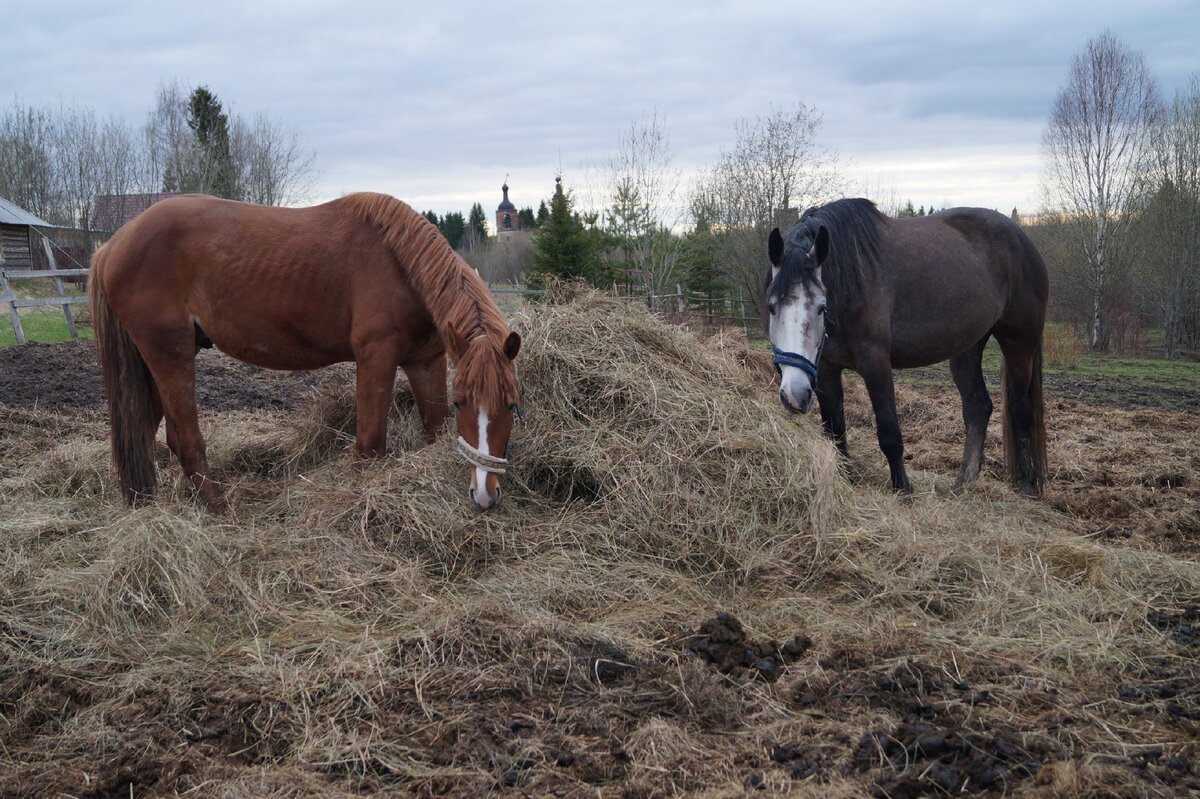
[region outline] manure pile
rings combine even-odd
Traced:
[[[354,425],[352,372],[332,369],[298,412],[207,412],[202,421],[214,470],[227,484],[232,512],[218,519],[203,512],[160,443],[160,498],[132,513],[119,507],[100,410],[65,413],[0,407],[0,796],[357,796],[370,790],[423,795],[648,795],[766,791],[825,796],[979,793],[1169,796],[1200,788],[1195,749],[1200,712],[1194,625],[1200,565],[1174,556],[1084,540],[1050,504],[1021,501],[992,479],[956,501],[928,492],[905,504],[867,482],[851,486],[813,417],[791,418],[778,411],[762,354],[728,334],[703,341],[621,300],[567,293],[512,320],[525,342],[517,367],[527,425],[515,430],[501,508],[478,515],[465,500],[468,469],[451,450],[449,433],[426,447],[404,381],[397,389],[387,461],[359,468],[349,461]]]

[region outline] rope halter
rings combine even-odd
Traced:
[[[486,454],[472,446],[460,435],[456,442],[456,450],[468,463],[484,471],[498,475],[505,474],[509,461],[505,458],[500,458]]]

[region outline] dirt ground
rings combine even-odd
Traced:
[[[21,796],[32,784],[54,793],[95,796],[204,794],[221,784],[221,795],[353,795],[379,788],[421,795],[476,793],[649,796],[701,792],[720,776],[726,789],[709,795],[769,795],[804,790],[806,796],[1073,795],[1082,783],[1096,796],[1168,796],[1200,793],[1200,764],[1195,755],[1200,719],[1200,598],[1175,596],[1145,619],[1163,634],[1163,657],[1109,675],[1117,696],[1092,696],[1081,686],[1053,683],[1042,672],[992,652],[958,663],[950,640],[944,650],[909,651],[899,612],[894,644],[864,644],[789,626],[768,639],[727,613],[692,618],[679,638],[663,637],[641,651],[584,634],[586,623],[561,631],[491,599],[457,609],[418,634],[396,635],[390,648],[362,653],[355,639],[315,641],[296,655],[245,651],[237,656],[262,668],[220,672],[179,656],[189,680],[171,683],[145,668],[126,679],[116,658],[104,674],[89,653],[66,652],[55,669],[0,663],[0,743],[31,753],[45,741],[65,741],[56,758],[16,760],[10,776],[0,775],[0,796]],[[1200,436],[1193,414],[1155,407],[1155,394],[1051,377],[1047,382],[1050,478],[1044,503],[1067,514],[1081,535],[1195,560],[1200,549]],[[90,341],[0,349],[0,409],[40,409],[87,418],[88,430],[100,429],[103,394]],[[945,388],[928,387],[933,369],[897,386],[900,417],[918,496],[946,494],[962,453],[959,401],[944,370]],[[212,351],[199,357],[197,384],[201,411],[296,410],[329,378],[345,379],[348,367],[313,373],[278,373],[249,367]],[[884,485],[887,477],[861,380],[847,377],[847,402],[852,474],[858,483]],[[529,569],[531,586],[545,580],[547,594],[571,594],[552,585],[557,553],[545,550],[537,563],[512,555],[504,569]],[[372,604],[373,583],[396,578],[382,567],[363,583],[329,593],[330,607]],[[35,652],[64,646],[16,625],[0,626],[0,641]],[[991,387],[997,407],[987,438],[985,475],[1002,481],[998,392]],[[952,619],[954,572],[946,571],[946,593],[935,600],[915,599],[922,613]],[[338,681],[300,689],[306,665],[327,661]],[[302,735],[293,694],[305,696],[323,722]],[[96,751],[116,751],[105,769],[72,748],[75,735]],[[1091,731],[1101,726],[1113,734],[1112,750],[1092,757]],[[362,538],[355,546],[374,545],[404,569],[395,540]],[[348,750],[322,760],[313,737],[326,733]],[[474,673],[455,660],[464,651],[493,667]],[[406,681],[380,679],[384,665],[423,676]],[[596,615],[581,599],[560,601],[586,620]],[[814,607],[800,590],[788,619]],[[1015,720],[1029,707],[1041,712],[1037,727]],[[395,617],[421,616],[422,588],[411,610],[395,609]],[[162,602],[150,583],[138,601]],[[195,573],[162,558],[164,572]],[[856,574],[849,568],[840,575],[852,593]]]

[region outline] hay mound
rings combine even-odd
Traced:
[[[362,532],[398,551],[426,553],[448,573],[476,571],[499,558],[527,555],[530,551],[559,546],[613,560],[642,557],[683,573],[734,585],[752,579],[766,591],[803,583],[827,554],[839,492],[845,493],[834,451],[812,425],[798,426],[762,400],[760,386],[732,359],[700,344],[689,333],[661,322],[631,303],[590,294],[566,304],[543,306],[513,321],[525,340],[517,371],[527,426],[516,428],[509,451],[513,466],[502,482],[506,498],[497,513],[480,516],[464,500],[468,471],[443,440],[425,448],[407,393],[399,396],[389,444],[396,453],[385,469],[350,476],[331,442],[353,437],[353,392],[348,384],[323,393],[314,416],[275,457],[301,467],[326,458],[280,501],[311,516],[304,524],[340,533]]]

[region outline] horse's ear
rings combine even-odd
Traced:
[[[510,333],[505,342],[504,347],[504,353],[510,361],[514,359],[519,352],[521,344],[521,338],[515,331]]]
[[[768,242],[768,253],[770,262],[776,267],[780,267],[782,260],[784,247],[784,243],[782,237],[778,228],[774,228],[770,234]]]
[[[828,256],[830,247],[830,237],[827,228],[822,225],[819,229],[816,236],[814,247],[816,255],[816,261],[818,266],[822,264]]]

